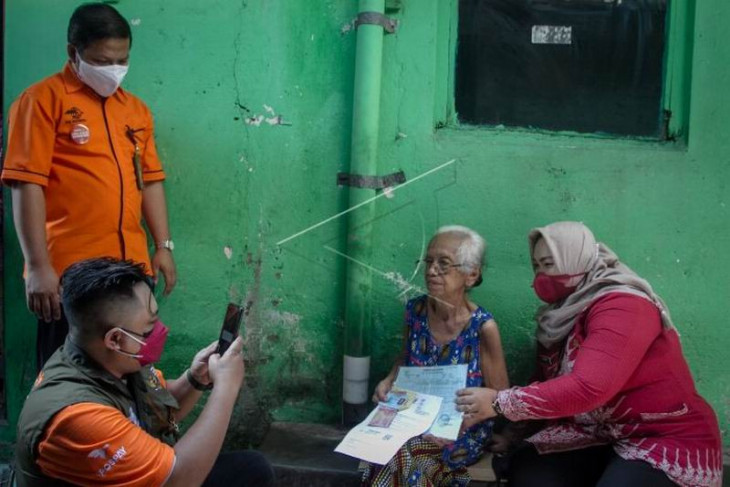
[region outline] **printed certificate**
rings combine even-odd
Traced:
[[[398,388],[441,397],[442,401],[440,409],[435,421],[427,433],[437,437],[449,440],[457,440],[462,421],[462,413],[457,411],[455,402],[456,391],[465,387],[468,368],[467,364],[445,366],[408,367],[404,366],[400,367],[395,384]]]
[[[437,417],[442,401],[440,397],[409,391],[394,387],[388,395],[387,401],[379,403],[363,422],[353,428],[336,448],[335,451],[370,462],[382,465],[387,463],[410,438],[420,435],[427,431]]]

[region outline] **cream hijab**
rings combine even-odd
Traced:
[[[580,222],[559,222],[531,230],[528,236],[531,256],[533,255],[535,244],[540,238],[544,239],[552,255],[556,268],[560,274],[574,274],[587,273],[574,292],[563,301],[539,307],[536,316],[538,326],[536,334],[539,342],[546,347],[556,344],[566,338],[574,326],[575,318],[599,297],[609,293],[619,292],[637,295],[654,303],[660,311],[663,325],[670,329],[674,328],[670,315],[663,301],[653,290],[649,283],[621,262],[613,251],[602,243],[596,242],[593,232]]]

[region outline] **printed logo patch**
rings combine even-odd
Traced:
[[[149,373],[146,378],[146,384],[148,389],[153,390],[158,390],[162,388],[162,385],[157,375],[153,366],[150,366]]]
[[[110,455],[108,451],[110,444],[105,444],[102,448],[94,449],[88,454],[88,458],[93,459],[98,459],[107,460]]]
[[[84,116],[84,112],[78,107],[74,106],[64,112],[65,117],[64,124],[79,124],[87,122]]]
[[[101,477],[103,477],[114,468],[116,464],[120,462],[127,454],[127,452],[124,446],[119,447],[110,458],[108,458],[103,467],[97,470],[97,474]],[[104,451],[104,455],[108,455],[108,451]],[[99,451],[100,450],[94,450],[92,453]]]
[[[66,115],[70,115],[71,116],[73,121],[79,121],[82,119],[83,115],[83,111],[79,109],[79,108],[75,106],[64,112]]]

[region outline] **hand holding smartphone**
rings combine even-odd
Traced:
[[[243,319],[244,311],[244,307],[229,302],[226,312],[225,318],[222,326],[218,343],[217,353],[223,355],[239,334],[240,327]]]

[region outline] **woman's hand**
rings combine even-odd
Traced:
[[[459,390],[456,397],[457,410],[464,413],[464,426],[469,427],[480,422],[493,417],[497,415],[492,407],[492,403],[495,399],[497,395],[497,391],[493,389],[481,387],[472,387]]]
[[[386,401],[387,395],[390,391],[392,389],[394,380],[389,377],[387,377],[379,382],[375,389],[374,393],[372,397],[372,401],[376,403],[382,401]]]

